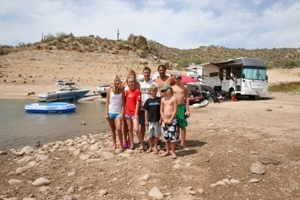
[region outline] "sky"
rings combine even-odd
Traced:
[[[130,34],[141,35],[150,40],[155,41],[168,47],[183,49],[193,49],[202,46],[222,46],[228,48],[262,49],[283,48],[300,48],[300,0],[294,0],[0,0],[0,45],[10,45],[14,46],[25,43],[33,43],[41,41],[43,35],[55,35],[59,33],[72,34],[76,36],[87,36],[92,35],[115,40],[117,39],[117,31],[119,30],[119,39],[126,40]]]

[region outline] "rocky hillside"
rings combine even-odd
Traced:
[[[45,36],[42,41],[31,44],[20,44],[15,47],[4,45],[0,46],[0,55],[5,55],[13,52],[25,50],[49,50],[74,51],[83,52],[106,53],[125,55],[130,54],[136,54],[142,58],[147,58],[152,57],[170,61],[172,64],[177,63],[179,68],[186,68],[189,62],[193,62],[197,64],[214,61],[221,61],[233,58],[242,57],[259,57],[265,59],[268,64],[268,68],[292,68],[300,66],[300,48],[295,48],[251,49],[249,50],[241,48],[237,49],[231,49],[220,46],[201,46],[195,49],[180,49],[167,47],[157,42],[148,39],[142,36],[136,36],[132,34],[129,36],[127,40],[111,40],[97,36],[91,35],[90,36],[76,37],[71,34],[58,33],[56,36],[51,35]]]

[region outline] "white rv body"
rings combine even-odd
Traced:
[[[193,77],[198,79],[202,87],[212,92],[223,92],[227,93],[231,96],[234,94],[238,95],[242,95],[249,96],[252,100],[256,96],[266,96],[268,89],[268,78],[266,72],[266,63],[263,59],[257,58],[249,58],[239,57],[241,58],[231,59],[227,61],[211,63],[206,63],[199,65],[190,65],[187,69],[187,76]]]

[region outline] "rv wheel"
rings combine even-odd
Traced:
[[[250,95],[247,97],[251,100],[253,100],[257,97],[254,95]]]
[[[232,96],[236,95],[234,89],[230,89],[229,92],[229,98],[231,99]]]

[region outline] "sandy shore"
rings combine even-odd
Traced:
[[[96,132],[62,141],[45,144],[40,144],[36,147],[26,147],[5,152],[0,152],[0,199],[158,199],[300,199],[300,144],[299,140],[300,132],[300,94],[269,93],[267,97],[254,100],[242,99],[235,102],[230,101],[218,104],[211,104],[203,108],[191,108],[191,116],[188,120],[189,125],[187,129],[187,148],[177,150],[178,159],[174,160],[169,157],[159,157],[165,151],[162,144],[159,154],[149,153],[140,153],[136,150],[127,150],[121,153],[111,152],[110,148],[111,144],[110,135]],[[142,72],[142,66],[138,65],[135,57],[100,56],[68,52],[63,53],[59,52],[50,53],[44,52],[20,52],[16,54],[0,57],[1,66],[0,91],[1,98],[29,98],[36,99],[38,94],[47,91],[53,91],[55,81],[61,78],[70,79],[77,83],[83,88],[88,88],[92,91],[99,85],[109,83],[115,73],[125,76],[130,66],[138,72]],[[292,81],[299,81],[299,68],[288,70],[278,69],[268,70],[269,83]],[[150,60],[149,64],[155,73],[158,64]],[[35,95],[26,96],[30,92],[35,92]]]

